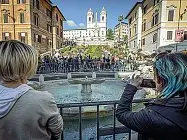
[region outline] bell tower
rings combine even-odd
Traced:
[[[92,24],[94,21],[94,14],[91,8],[90,8],[88,12],[87,13],[87,28],[90,28]]]

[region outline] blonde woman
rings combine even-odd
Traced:
[[[50,140],[52,136],[59,138],[62,132],[63,122],[54,99],[50,93],[46,92],[37,91],[33,89],[27,85],[27,79],[34,75],[36,71],[38,62],[38,58],[36,50],[32,47],[18,41],[11,40],[9,41],[0,41],[0,80],[2,83],[0,86],[0,139],[3,140]]]

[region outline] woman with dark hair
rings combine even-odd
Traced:
[[[161,54],[156,57],[156,61],[154,63],[154,79],[156,84],[156,88],[161,94],[154,100],[146,104],[145,108],[137,112],[132,112],[130,108],[131,108],[133,97],[136,92],[141,84],[143,79],[139,76],[134,77],[130,80],[130,84],[128,84],[125,88],[116,112],[116,116],[119,121],[127,127],[135,131],[139,132],[139,139],[143,140],[147,140],[151,139],[156,140],[187,140],[187,56],[182,53],[173,53],[169,54]]]

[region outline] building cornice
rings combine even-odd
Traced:
[[[60,10],[57,5],[53,5],[53,8],[56,8],[59,12],[63,18],[64,20],[65,22],[66,20],[64,16]]]
[[[122,22],[120,23],[124,25],[128,25],[128,23]],[[116,29],[120,24],[119,22],[115,27]]]
[[[129,16],[138,5],[142,4],[142,2],[137,2],[130,11],[125,18],[126,20]]]

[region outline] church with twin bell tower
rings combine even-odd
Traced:
[[[103,7],[100,13],[96,12],[94,14],[94,11],[90,8],[87,13],[87,22],[86,27],[82,29],[83,28],[77,29],[72,29],[64,30],[64,38],[68,40],[72,40],[80,44],[100,44],[104,44],[106,43],[107,25],[107,12],[105,8]]]

